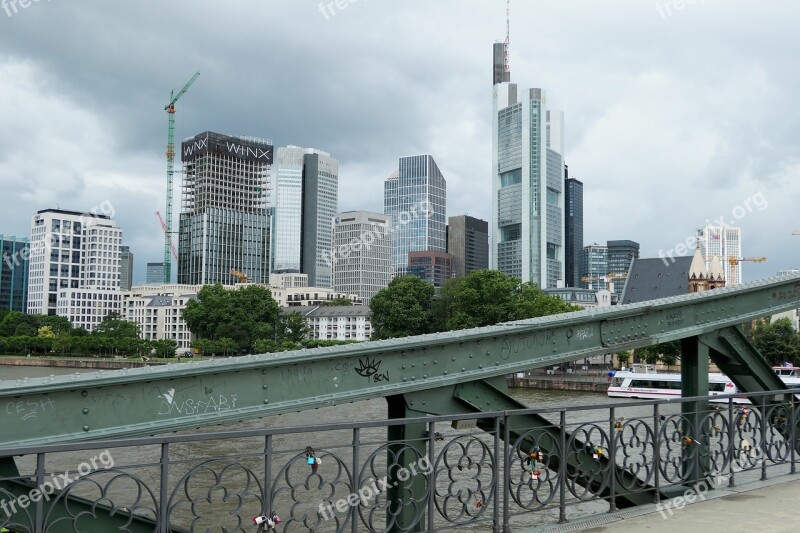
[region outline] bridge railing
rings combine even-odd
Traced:
[[[780,402],[775,393],[749,394],[757,403],[740,405],[736,396],[715,397],[723,403],[707,404],[708,397],[653,401],[612,401],[599,405],[348,423],[265,428],[252,421],[250,429],[1,449],[0,457],[15,457],[19,473],[0,468],[0,527],[15,532],[74,531],[115,531],[121,526],[131,531],[269,531],[253,522],[253,517],[277,515],[276,531],[424,531],[505,530],[553,524],[616,510],[620,502],[606,496],[638,490],[656,503],[663,498],[737,485],[796,472],[800,401]],[[387,427],[423,423],[429,428],[422,447],[411,442],[387,443]],[[424,486],[403,502],[389,498],[398,487]],[[551,427],[525,426],[525,415],[538,414],[552,422]],[[416,454],[415,461],[401,460],[402,454]]]

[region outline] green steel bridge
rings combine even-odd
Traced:
[[[709,361],[713,361],[755,405],[794,405],[794,398],[743,333],[742,324],[800,307],[800,276],[786,276],[717,290],[642,303],[576,312],[467,330],[320,349],[76,375],[0,382],[0,494],[26,494],[35,482],[20,475],[14,457],[32,449],[71,446],[87,441],[132,439],[343,404],[380,397],[387,398],[388,418],[410,422],[388,424],[387,444],[395,466],[404,467],[425,456],[434,439],[422,417],[446,416],[476,419],[477,426],[507,441],[512,440],[526,453],[550,454],[547,468],[566,474],[582,471],[587,461],[598,461],[614,471],[612,484],[599,471],[578,480],[615,509],[651,503],[668,497],[670,492],[610,457],[582,453],[590,443],[568,434],[540,414],[521,411],[528,408],[509,396],[505,376],[512,373],[675,340],[682,340],[682,396],[695,399],[681,404],[683,414],[676,433],[701,439],[710,409],[707,401]],[[392,531],[425,531],[425,520],[405,505],[392,514]],[[424,478],[387,489],[388,500],[410,501],[426,490]],[[131,531],[175,531],[160,516],[155,522],[138,519],[126,522]],[[686,464],[686,479],[701,479],[707,469],[695,453]],[[59,512],[68,513],[67,507],[100,505],[74,498],[61,500]],[[783,423],[778,430],[787,438],[795,436],[794,411],[791,427]],[[111,512],[108,521],[121,520],[121,514]],[[37,527],[41,527],[43,509],[39,509]],[[499,418],[486,413],[512,413]]]

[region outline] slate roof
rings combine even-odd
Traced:
[[[692,262],[692,255],[683,257],[676,257],[674,262],[670,259],[653,258],[635,259],[632,263],[624,286],[621,303],[625,304],[634,303],[687,294],[688,290],[688,280]]]

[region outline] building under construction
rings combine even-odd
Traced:
[[[254,283],[267,283],[269,274],[270,220],[268,207],[270,176],[273,154],[272,142],[268,140],[205,132],[182,142],[181,157],[184,168],[182,187],[182,202],[179,226],[179,251],[178,284],[232,284],[237,280],[231,272],[241,272]]]

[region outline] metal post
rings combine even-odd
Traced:
[[[500,468],[500,456],[501,452],[500,441],[500,418],[496,416],[494,420],[494,447],[495,469],[495,482],[493,488],[493,533],[499,533],[501,528],[500,521],[500,487],[501,483]]]
[[[160,464],[161,468],[160,479],[160,533],[170,533],[169,523],[169,511],[168,507],[169,493],[169,444],[165,442],[161,446],[161,455]]]
[[[709,393],[708,373],[709,369],[709,347],[700,341],[700,337],[692,337],[681,340],[681,371],[682,383],[681,390],[683,398],[692,397],[702,397],[704,400],[682,402],[682,415],[686,421],[683,434],[684,438],[691,438],[692,442],[684,445],[683,461],[685,473],[684,483],[700,482],[702,472],[709,470],[701,467],[700,461],[702,453],[698,449],[694,455],[689,446],[700,446],[701,421],[704,415],[708,413],[709,407],[708,397]],[[687,434],[687,429],[692,435]]]
[[[39,498],[35,507],[35,521],[34,530],[36,533],[40,533],[44,531],[43,524],[44,498]],[[36,471],[37,485],[38,488],[42,489],[44,483],[45,469],[45,453],[37,453],[37,467]]]
[[[654,429],[653,434],[653,458],[654,478],[655,498],[655,502],[659,503],[661,499],[660,482],[660,425],[659,404],[654,404],[653,425]]]
[[[610,467],[609,471],[610,479],[610,508],[609,512],[614,512],[617,510],[616,503],[616,479],[617,475],[616,470],[616,444],[614,436],[615,412],[615,407],[610,408],[609,433],[609,463]]]
[[[506,411],[503,415],[504,427],[504,449],[503,451],[504,461],[503,508],[503,533],[511,533],[509,522],[509,497],[511,489],[511,483],[509,447],[510,435],[509,418]]]
[[[435,503],[436,486],[435,469],[433,466],[435,463],[435,423],[431,421],[428,425],[428,459],[431,466],[431,471],[429,475],[428,486],[428,507],[427,511],[428,527],[430,531],[434,531]]]
[[[728,459],[729,469],[729,482],[728,484],[729,488],[734,487],[734,477],[735,473],[734,466],[734,441],[736,436],[737,430],[734,426],[733,409],[733,398],[728,398],[728,411],[729,433]]]
[[[791,424],[790,437],[791,459],[790,472],[792,475],[796,474],[796,455],[797,437],[796,426],[797,422],[796,417],[796,396],[793,394],[790,395],[790,408],[791,410],[789,419]]]
[[[762,396],[759,398],[761,421],[761,438],[759,454],[759,458],[761,462],[761,481],[767,480],[766,442],[767,422],[767,408],[768,396]]]
[[[566,411],[562,410],[560,413],[559,426],[560,424],[560,437],[561,455],[559,461],[559,471],[558,475],[559,483],[559,523],[564,523],[567,521],[566,512],[566,501],[567,465],[567,457],[568,453],[567,449],[566,424]]]
[[[360,469],[360,428],[353,428],[353,452],[352,471],[353,481],[352,488],[354,495],[361,488],[359,485],[360,481],[358,473]],[[352,533],[357,533],[359,524],[359,505],[363,504],[361,501],[358,505],[351,507],[352,518],[351,527]]]
[[[271,493],[272,489],[272,435],[265,435],[265,455],[264,500],[264,513],[269,515],[272,511]]]

